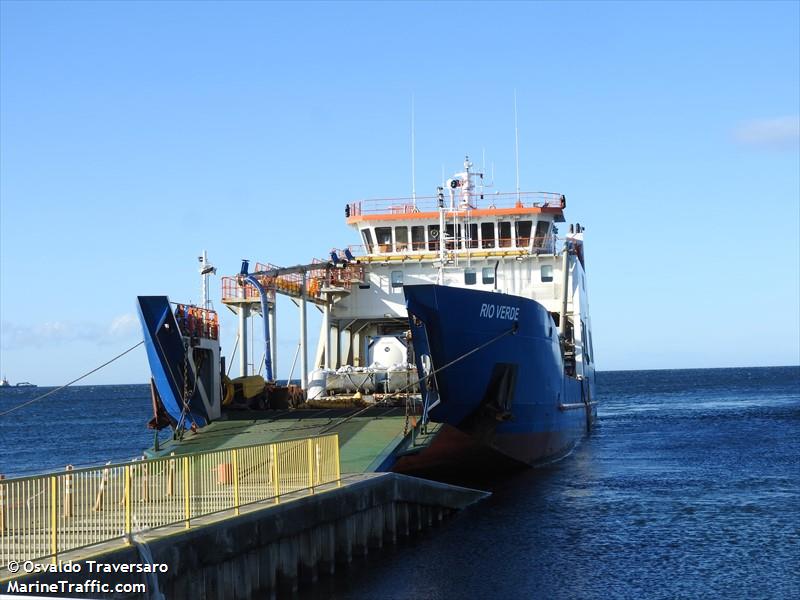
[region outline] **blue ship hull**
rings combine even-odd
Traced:
[[[557,326],[545,308],[535,301],[517,296],[437,285],[417,285],[404,288],[419,375],[433,373],[421,383],[431,421],[446,424],[435,443],[416,462],[423,460],[431,466],[475,460],[480,456],[490,462],[504,457],[514,463],[533,465],[555,460],[568,454],[591,426],[596,416],[593,369],[579,378],[565,375]],[[424,466],[410,462],[405,466],[410,470]]]

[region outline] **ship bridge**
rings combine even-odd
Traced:
[[[446,208],[438,206],[439,198],[433,197],[363,200],[348,204],[345,210],[347,223],[359,230],[363,244],[350,246],[351,252],[364,255],[366,261],[409,258],[436,260],[443,250],[449,253],[470,254],[476,257],[518,255],[524,253],[553,252],[555,239],[553,223],[564,222],[563,209],[566,201],[563,195],[544,192],[522,192],[518,193],[479,194],[472,203]]]
[[[551,192],[487,192],[482,173],[471,171],[472,164],[467,157],[464,163],[464,171],[456,174],[432,196],[362,200],[345,205],[346,222],[358,230],[363,244],[350,247],[352,253],[364,256],[365,262],[405,259],[434,260],[467,254],[474,257],[513,256],[528,254],[553,253],[555,249],[555,223],[564,222],[565,195]]]
[[[488,192],[481,173],[473,172],[467,158],[463,172],[454,174],[434,195],[362,200],[345,205],[345,221],[359,232],[362,244],[331,250],[329,258],[287,268],[258,262],[251,273],[246,262],[239,274],[222,278],[222,302],[239,315],[240,371],[243,376],[256,371],[247,361],[247,318],[256,311],[264,315],[265,363],[267,373],[276,373],[276,295],[288,296],[299,308],[301,325],[300,357],[303,386],[309,383],[306,355],[306,307],[309,302],[323,313],[314,369],[365,368],[380,361],[375,349],[379,347],[393,359],[387,368],[410,363],[405,334],[408,328],[404,286],[432,283],[513,294],[539,299],[553,312],[560,297],[557,287],[559,267],[556,223],[564,222],[565,196],[554,192]]]

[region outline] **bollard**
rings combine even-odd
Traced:
[[[234,468],[232,463],[219,463],[217,466],[217,483],[220,485],[230,485],[233,481],[233,472]]]
[[[315,461],[316,473],[316,480],[318,484],[322,483],[320,470],[321,468],[321,451],[320,444],[316,442],[315,447],[316,450],[315,455],[316,463]]]
[[[231,453],[232,455],[232,473],[234,489],[234,503],[235,513],[238,517],[240,513],[239,478],[238,453],[236,448],[233,448]]]
[[[175,453],[171,451],[170,455],[170,459],[168,463],[167,486],[166,495],[171,497],[174,493],[174,482],[175,468],[174,459]]]
[[[5,535],[5,520],[6,486],[3,481],[6,477],[0,473],[0,536]]]
[[[186,530],[190,528],[191,509],[190,494],[190,489],[189,458],[188,456],[183,456],[182,465],[183,492],[184,496],[184,504],[185,526]]]
[[[63,517],[68,518],[73,516],[73,510],[74,506],[73,502],[73,465],[66,465],[65,470],[67,473],[64,477],[64,504]]]
[[[50,476],[50,547],[53,564],[58,564],[58,521],[57,517],[58,513],[57,509],[58,495],[58,485],[56,476]]]
[[[314,479],[313,456],[313,443],[310,437],[307,441],[307,448],[308,470],[308,486],[310,489],[310,493],[314,494]]]
[[[101,481],[93,508],[94,512],[100,511],[102,508],[103,499],[106,487],[108,483],[109,477],[109,469],[105,468],[103,471]]]
[[[341,477],[340,454],[339,441],[338,434],[335,434],[334,449],[335,447],[335,474],[337,485],[337,487],[341,487]]]
[[[277,460],[277,454],[276,447],[274,444],[270,446],[271,462],[273,477],[275,504],[278,504],[280,501],[280,493],[279,474]]]
[[[141,476],[142,480],[141,499],[142,502],[149,502],[149,488],[148,477],[149,467],[147,461],[143,456],[141,467]]]
[[[124,490],[123,494],[124,510],[124,516],[126,540],[127,545],[131,545],[132,519],[132,509],[131,505],[132,485],[132,465],[125,465],[124,470]]]

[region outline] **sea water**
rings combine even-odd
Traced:
[[[602,372],[598,374],[599,426],[569,457],[546,468],[529,469],[501,482],[473,482],[492,489],[493,497],[466,510],[440,528],[396,548],[357,562],[346,572],[324,581],[304,597],[318,599],[475,599],[742,598],[800,598],[800,367],[774,368]]]
[[[421,536],[358,561],[301,595],[308,598],[371,599],[533,598],[800,598],[800,367],[599,372],[599,424],[568,458],[545,468],[527,469],[498,482],[479,478],[467,483],[492,490],[492,496]],[[135,457],[152,444],[154,434],[145,427],[151,412],[148,386],[72,387],[0,417],[0,473],[10,476]],[[46,388],[0,389],[0,413],[46,392]]]

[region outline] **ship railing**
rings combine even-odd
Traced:
[[[182,334],[187,337],[198,337],[217,340],[219,333],[219,327],[218,316],[216,311],[195,306],[182,304],[178,303],[175,309],[175,317]]]
[[[224,276],[221,278],[222,292],[222,303],[249,302],[258,302],[260,298],[259,292],[254,285],[245,282],[241,276]],[[269,301],[274,301],[274,290],[266,286]]]
[[[262,286],[266,289],[274,290],[285,295],[294,296],[300,296],[302,291],[302,283],[303,277],[301,273],[292,273],[274,277],[270,277],[263,275],[257,276]],[[276,270],[280,267],[267,263],[256,263],[255,268],[255,272],[264,272]]]
[[[306,294],[312,298],[320,298],[322,289],[327,285],[328,277],[328,268],[329,262],[314,258],[311,263],[314,265],[319,265],[319,267],[310,269],[306,274]]]
[[[195,453],[78,469],[67,468],[65,472],[0,480],[0,580],[8,563],[27,561],[46,562],[75,558],[80,553],[101,544],[115,546],[132,544],[132,536],[140,532],[162,531],[167,534],[213,520],[234,517],[251,507],[275,504],[322,491],[341,483],[338,435],[329,435]]]
[[[489,240],[481,240],[460,238],[456,240],[446,237],[444,241],[444,249],[449,252],[480,254],[490,255],[494,253],[505,253],[510,250],[529,252],[533,254],[551,254],[556,252],[558,247],[558,237],[550,235],[541,237],[498,238]],[[367,256],[390,254],[408,255],[417,258],[434,253],[439,253],[441,240],[434,240],[415,242],[394,242],[394,244],[352,245],[347,247],[356,258]]]
[[[264,287],[282,294],[297,297],[302,296],[303,284],[303,274],[299,272],[283,274],[276,277],[259,276],[260,281]],[[330,262],[319,259],[313,259],[312,264],[320,267],[308,269],[305,275],[306,295],[312,298],[318,298],[323,287],[330,284],[329,270]],[[263,271],[278,270],[276,266],[269,264],[256,263],[256,272]]]
[[[476,190],[471,190],[468,197],[463,196],[459,189],[455,194],[454,199],[456,210],[460,211],[468,209],[475,210],[518,208],[532,209],[537,208],[565,208],[565,198],[562,194],[553,192],[542,192],[480,193]],[[351,217],[374,215],[396,215],[400,216],[420,212],[439,212],[438,196],[419,196],[415,199],[409,198],[391,198],[369,199],[355,201],[348,204],[346,214]],[[449,209],[450,202],[449,194],[445,194],[445,207]]]
[[[349,263],[337,268],[333,268],[328,271],[328,278],[327,282],[330,287],[346,287],[355,284],[360,283],[364,281],[365,274],[363,265],[353,263]]]

